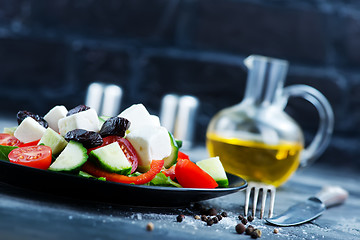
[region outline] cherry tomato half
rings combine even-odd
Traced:
[[[18,145],[22,144],[20,140],[19,140],[15,137],[9,134],[4,133],[0,133],[0,145],[7,146],[20,146]]]
[[[8,157],[10,162],[18,164],[27,166],[46,170],[47,169],[48,169],[51,163],[52,159],[52,152],[50,147],[42,145],[36,146],[38,145],[34,146],[31,146],[13,149],[9,154]]]
[[[152,160],[151,164],[150,165],[150,170],[138,176],[129,177],[124,175],[119,175],[121,174],[107,172],[99,168],[90,162],[88,161],[82,166],[82,170],[94,176],[99,177],[105,177],[107,181],[111,181],[115,182],[131,184],[141,185],[151,181],[161,170],[164,164],[164,160]]]
[[[88,149],[88,154],[93,150],[105,146],[114,142],[117,142],[124,153],[129,162],[131,163],[132,167],[131,173],[135,172],[138,166],[139,158],[136,151],[130,142],[126,139],[122,137],[118,136],[108,136],[104,138],[103,139],[103,144],[100,146],[93,148]]]
[[[204,171],[194,163],[187,159],[178,159],[178,161],[175,168],[175,172],[176,178],[179,183],[182,187],[189,188],[214,188],[218,186],[216,182],[209,174]]]

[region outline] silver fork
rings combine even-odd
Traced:
[[[248,182],[248,186],[246,190],[245,205],[245,211],[244,213],[246,217],[248,213],[250,199],[250,195],[253,189],[254,195],[253,194],[252,216],[256,217],[255,216],[258,199],[258,196],[261,189],[262,191],[262,201],[260,213],[260,219],[262,219],[264,215],[266,201],[267,193],[270,192],[270,205],[268,217],[271,218],[273,214],[274,205],[276,192],[276,188],[274,186],[265,184],[264,183],[254,182]]]

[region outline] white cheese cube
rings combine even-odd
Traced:
[[[68,111],[65,106],[61,106],[56,106],[49,111],[44,117],[44,118],[48,123],[50,128],[57,132],[59,132],[58,123],[59,120],[65,117],[68,112]]]
[[[130,126],[128,130],[128,132],[130,132],[134,130],[134,129],[141,128],[144,126],[149,126],[147,125],[154,126],[160,126],[160,122],[157,116],[151,115],[149,113],[143,104],[134,104],[120,113],[118,116],[121,117],[125,118],[130,121]]]
[[[138,164],[141,170],[147,170],[149,167],[152,160],[161,160],[171,154],[171,145],[170,138],[168,132],[165,127],[153,126],[144,126],[141,128],[137,128],[132,131],[127,135],[126,139],[129,140],[132,145],[136,151],[140,159]]]
[[[150,115],[149,117],[150,125],[155,126],[161,126],[159,117],[155,115]]]
[[[41,139],[46,129],[35,120],[30,117],[26,117],[20,124],[17,128],[14,133],[14,136],[21,141],[21,142],[26,143],[34,141]]]
[[[93,131],[97,132],[100,130],[99,127],[99,121],[98,116],[95,110],[93,109],[87,109],[89,110],[79,112],[75,114],[66,117],[59,120],[58,125],[60,134],[63,136],[68,132],[75,129],[83,129],[89,131]]]

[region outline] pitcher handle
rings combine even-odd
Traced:
[[[301,159],[300,166],[304,167],[312,163],[324,152],[328,145],[330,141],[333,130],[334,124],[334,116],[332,108],[330,104],[323,94],[316,89],[307,85],[298,84],[300,85],[292,85],[284,88],[284,97],[285,95],[284,108],[286,105],[289,97],[301,97],[309,102],[314,105],[317,110],[319,114],[319,126],[316,134],[314,138],[307,148],[305,148],[301,154]]]

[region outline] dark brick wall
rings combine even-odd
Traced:
[[[124,90],[123,108],[141,101],[154,113],[158,113],[161,97],[168,92],[197,95],[201,102],[197,126],[196,141],[204,144],[204,135],[209,119],[220,109],[240,102],[243,96],[247,73],[241,61],[250,54],[260,54],[290,60],[290,68],[286,84],[307,84],[318,89],[328,98],[334,109],[336,121],[334,135],[330,146],[320,161],[336,164],[341,163],[359,167],[360,119],[360,2],[352,0],[307,0],[303,1],[231,0],[85,0],[81,1],[59,0],[0,0],[0,76],[1,92],[0,101],[4,103],[0,110],[1,115],[15,116],[18,109],[25,109],[43,114],[56,104],[63,104],[70,108],[84,102],[87,84],[97,81],[120,84]],[[318,118],[312,106],[299,99],[293,99],[286,110],[296,119],[305,130],[307,139],[311,139],[316,130]]]

